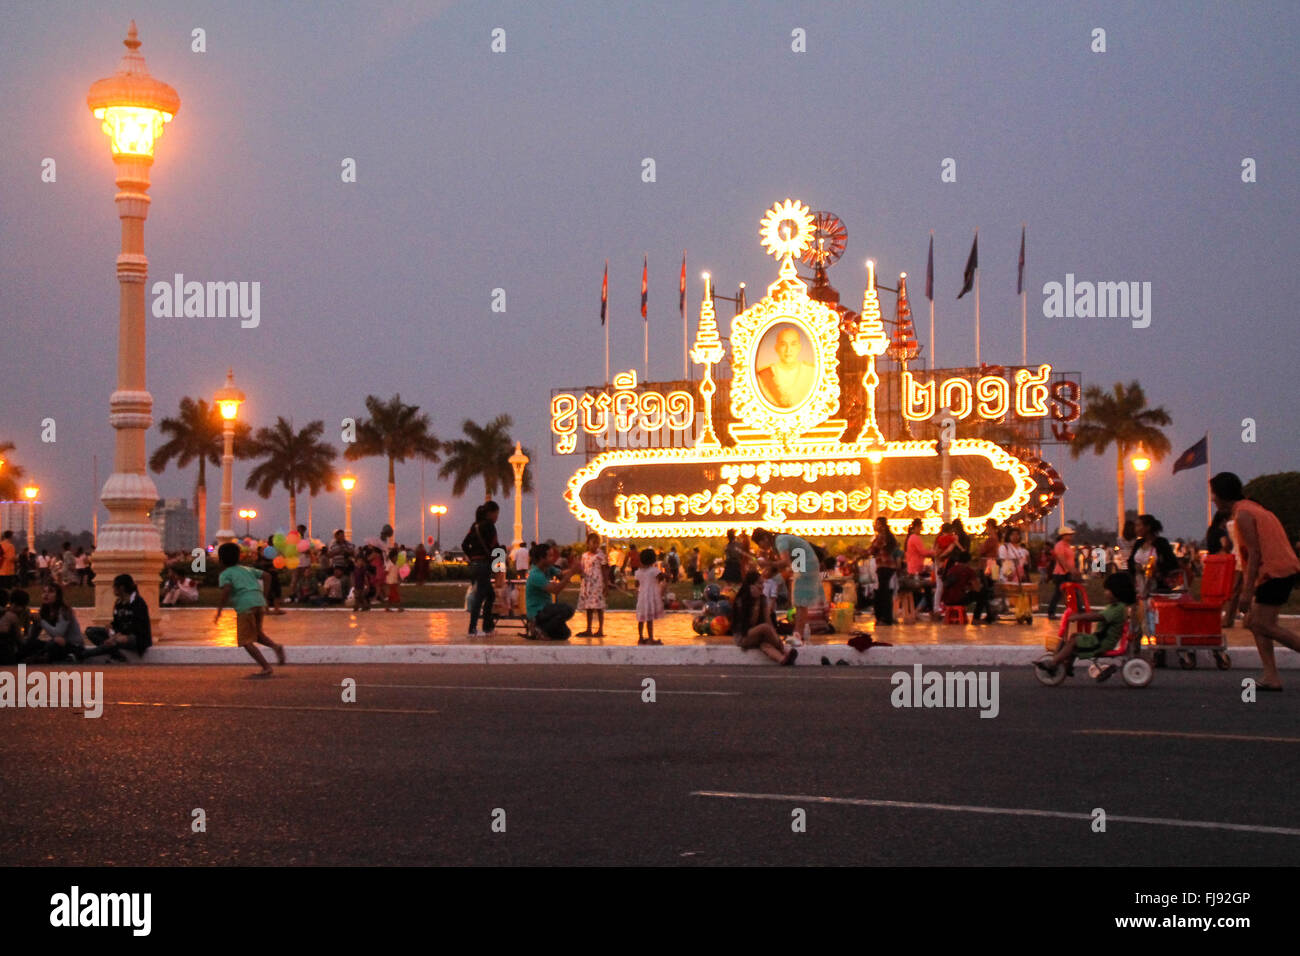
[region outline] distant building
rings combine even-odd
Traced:
[[[155,504],[151,517],[161,536],[164,551],[168,553],[178,551],[188,552],[201,544],[198,539],[198,528],[196,515],[185,499],[160,499]]]
[[[15,545],[21,547],[27,539],[29,544],[35,540],[26,538],[29,503],[25,500],[15,500],[11,501],[0,501],[0,531],[13,530]],[[35,534],[39,535],[43,529],[42,513],[44,505],[38,500],[31,504]]]

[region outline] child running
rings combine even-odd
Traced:
[[[663,602],[659,586],[660,569],[657,564],[655,552],[649,548],[640,551],[639,558],[640,566],[636,569],[635,574],[638,589],[636,610],[638,627],[638,644],[655,645],[662,645],[662,641],[653,638],[653,621],[663,616]]]
[[[225,604],[230,601],[237,615],[237,641],[261,667],[261,671],[253,676],[268,677],[273,673],[270,665],[255,645],[261,643],[274,649],[278,664],[284,665],[286,658],[283,646],[273,641],[264,633],[262,625],[267,604],[262,589],[263,571],[239,564],[240,546],[232,541],[219,546],[218,557],[222,570],[218,580],[222,590],[214,621],[218,622]]]

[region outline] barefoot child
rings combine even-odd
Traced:
[[[267,606],[262,587],[263,571],[239,564],[240,550],[237,543],[227,542],[218,548],[218,558],[223,569],[218,579],[222,590],[214,621],[219,621],[224,606],[229,600],[237,615],[237,641],[261,667],[260,676],[271,676],[272,668],[255,645],[261,643],[274,649],[279,664],[285,664],[285,648],[265,635],[262,627],[263,617]]]
[[[653,638],[653,621],[663,616],[663,604],[659,584],[660,569],[656,562],[655,552],[649,547],[640,552],[639,559],[640,565],[635,572],[637,587],[637,600],[638,644],[661,645],[662,641]]]

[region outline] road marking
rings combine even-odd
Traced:
[[[725,680],[730,679],[751,679],[772,680],[811,679],[808,674],[787,671],[780,674],[718,674],[712,675],[705,673],[679,675],[675,673],[671,676],[680,676],[693,677],[702,679],[713,678]],[[815,679],[824,680],[892,680],[891,676],[858,675],[826,673]]]
[[[367,683],[356,685],[360,687],[443,689],[448,690],[474,690],[573,693],[639,694],[643,691],[639,688],[616,688],[535,687],[517,686],[468,685],[391,684],[377,684]],[[708,696],[741,696],[740,692],[669,690],[657,690],[655,694],[666,694]]]
[[[182,709],[230,709],[359,713],[408,714],[435,714],[439,712],[431,709],[374,708],[350,706],[311,706],[199,703],[179,703],[151,701],[110,701],[109,703],[123,706],[146,707],[164,707]]]
[[[920,809],[979,814],[1039,817],[1092,821],[1091,813],[1054,811],[1020,808],[1004,808],[853,798],[842,798],[823,796],[743,793],[718,791],[693,791],[690,795],[716,798],[800,802],[889,808]],[[1138,823],[1145,824],[1200,829],[1225,830],[1293,836],[1300,836],[1300,828],[1277,827],[1166,818],[1136,817],[1108,814],[1106,818],[1108,822]]]
[[[1094,730],[1077,730],[1072,733],[1081,734],[1125,736],[1147,736],[1221,740],[1291,743],[1300,743],[1300,738],[1292,737],[1234,734],[1132,730],[1120,729],[1116,730],[1096,729]]]

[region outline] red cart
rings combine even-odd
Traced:
[[[1233,590],[1236,569],[1234,556],[1230,554],[1215,554],[1205,558],[1200,600],[1195,600],[1189,593],[1174,598],[1155,594],[1148,599],[1150,611],[1147,642],[1158,651],[1171,650],[1177,651],[1181,667],[1195,668],[1197,651],[1209,651],[1219,669],[1228,669],[1231,665],[1226,636],[1222,626],[1223,609]]]

